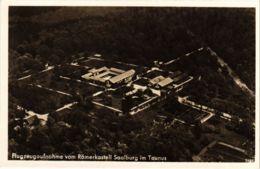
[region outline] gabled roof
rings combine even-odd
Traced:
[[[164,87],[168,85],[174,81],[170,78],[168,77],[158,83],[159,86]]]
[[[32,115],[34,116],[30,116],[27,118],[26,119],[29,125],[32,125],[35,121],[36,120],[38,119],[36,115]]]
[[[125,71],[121,69],[115,68],[111,67],[113,68],[110,68],[110,72],[111,71],[118,73],[124,73]]]
[[[111,72],[108,71],[106,71],[96,76],[96,78],[102,78],[104,76],[109,74]]]
[[[110,79],[111,84],[112,83],[116,83],[122,80],[135,74],[135,70],[131,69],[132,70],[129,70],[121,74]]]
[[[161,76],[158,76],[150,80],[150,83],[154,85],[155,84],[156,84],[165,79],[164,77],[160,75]]]
[[[185,74],[187,73],[184,73],[174,78],[173,79],[174,82],[178,82],[179,81],[188,75]]]
[[[108,70],[108,68],[104,66],[105,67],[102,67],[98,69],[97,69],[94,68],[88,71],[91,73],[99,72],[104,70]]]
[[[89,79],[92,74],[93,73],[88,73],[81,76],[81,77],[85,79]]]
[[[176,71],[171,74],[171,78],[174,78],[180,75],[181,73],[182,75],[182,72],[178,70]]]

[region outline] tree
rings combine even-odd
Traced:
[[[144,90],[143,94],[145,94],[149,96],[153,95],[153,93],[151,89],[149,88],[148,88]]]
[[[181,106],[176,97],[172,96],[171,96],[166,99],[164,109],[169,112],[173,112],[174,110],[178,110]]]
[[[50,145],[50,141],[49,136],[46,132],[47,131],[36,129],[32,131],[32,135],[28,143],[29,146],[32,151],[33,152],[39,154],[43,153],[42,152],[42,146],[46,146]]]
[[[45,58],[48,58],[51,54],[52,53],[50,48],[46,45],[43,44],[39,46],[37,50],[37,55],[38,53],[41,57]]]
[[[133,104],[133,100],[131,96],[126,96],[122,98],[122,110],[124,113],[128,113],[131,108],[132,108]]]
[[[144,93],[142,93],[144,92],[140,89],[139,88],[135,94],[138,98],[142,98]]]
[[[75,98],[79,103],[80,105],[89,110],[91,110],[93,108],[92,97],[91,91],[85,88],[81,88],[83,89],[79,89],[75,92],[74,96]]]

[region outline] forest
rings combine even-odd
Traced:
[[[64,60],[69,59],[71,55],[81,51],[94,52],[100,52],[109,59],[119,59],[128,62],[135,62],[141,64],[152,64],[145,60],[169,60],[180,56],[204,45],[208,45],[218,53],[234,70],[247,85],[253,90],[255,85],[255,22],[255,9],[231,8],[220,9],[216,8],[126,8],[122,7],[114,8],[97,7],[89,8],[68,8],[64,7],[58,8],[42,8],[36,11],[37,7],[11,7],[9,24],[10,37],[9,44],[10,50],[14,50],[20,54],[14,58],[20,57],[27,53],[32,55],[33,59],[41,63],[49,62],[54,64]]]
[[[182,56],[183,62],[176,67],[180,70],[190,72],[197,80],[200,73],[203,79],[195,82],[183,93],[190,95],[208,105],[228,111],[247,119],[251,123],[254,119],[254,98],[248,99],[224,73],[219,73],[215,60],[206,53],[196,54],[185,58],[185,54],[203,47],[211,47],[219,56],[223,58],[242,80],[253,90],[255,89],[255,9],[246,8],[198,8],[140,7],[36,7],[10,7],[9,12],[9,127],[9,152],[36,154],[49,153],[72,154],[80,153],[93,154],[107,154],[112,153],[120,155],[127,154],[133,155],[144,154],[151,154],[159,156],[167,156],[169,161],[192,161],[191,156],[196,154],[213,139],[213,135],[219,132],[211,127],[198,125],[194,129],[186,125],[178,125],[168,128],[162,123],[154,123],[150,117],[144,115],[140,117],[128,116],[119,117],[113,112],[101,109],[95,110],[87,94],[91,93],[91,89],[87,87],[81,93],[83,97],[75,95],[70,98],[63,98],[18,82],[17,79],[23,76],[26,71],[34,73],[44,69],[48,65],[61,65],[70,62],[82,53],[89,56],[95,53],[101,53],[105,60],[139,64],[141,66],[153,66],[154,61],[168,61]],[[24,104],[26,109],[32,109],[39,112],[43,110],[49,113],[47,125],[43,126],[36,120],[33,128],[25,123],[24,118],[27,114],[25,110],[16,110],[19,104]],[[54,110],[72,99],[80,103],[71,109],[57,113]],[[175,100],[169,99],[165,104],[159,105],[155,112],[147,111],[147,113],[159,113],[163,110],[171,110]],[[251,125],[241,126],[244,135],[251,138]],[[34,83],[35,79],[43,77],[36,74],[29,82]],[[49,97],[48,101],[38,106],[39,102]],[[62,82],[56,87],[61,89]],[[58,73],[66,73],[65,69]],[[78,89],[82,87],[72,84]],[[36,92],[40,96],[34,96]],[[29,98],[23,98],[25,94]],[[55,69],[56,73],[60,69]],[[28,100],[33,100],[31,104]]]

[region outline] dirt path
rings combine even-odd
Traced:
[[[234,81],[241,89],[243,91],[246,93],[248,93],[251,97],[255,97],[255,96],[254,92],[250,89],[248,87],[236,74],[223,59],[216,54],[212,49],[208,47],[209,52],[210,50],[211,55],[215,56],[216,57],[218,62],[221,66],[221,67],[225,67],[227,70],[229,75]]]

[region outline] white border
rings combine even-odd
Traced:
[[[2,0],[4,6],[8,5],[9,6],[160,6],[191,7],[257,7],[257,3],[258,5],[260,3],[256,0],[130,0],[132,1],[126,0],[36,0],[38,1],[32,0]]]
[[[122,168],[120,167],[129,168],[166,168],[170,167],[187,169],[185,168],[219,168],[223,169],[236,168],[259,168],[259,1],[257,0],[163,0],[143,0],[141,1],[135,0],[60,0],[20,0],[1,0],[1,30],[1,43],[0,50],[1,54],[0,61],[0,141],[0,166],[27,167],[79,167],[102,168]],[[7,147],[8,149],[7,140],[8,142],[7,133],[8,123],[7,119],[8,107],[7,108],[8,100],[8,47],[8,6],[163,6],[186,7],[252,7],[256,8],[256,88],[256,138],[256,154],[254,163],[219,163],[211,162],[213,163],[181,162],[100,162],[70,161],[7,161]]]

